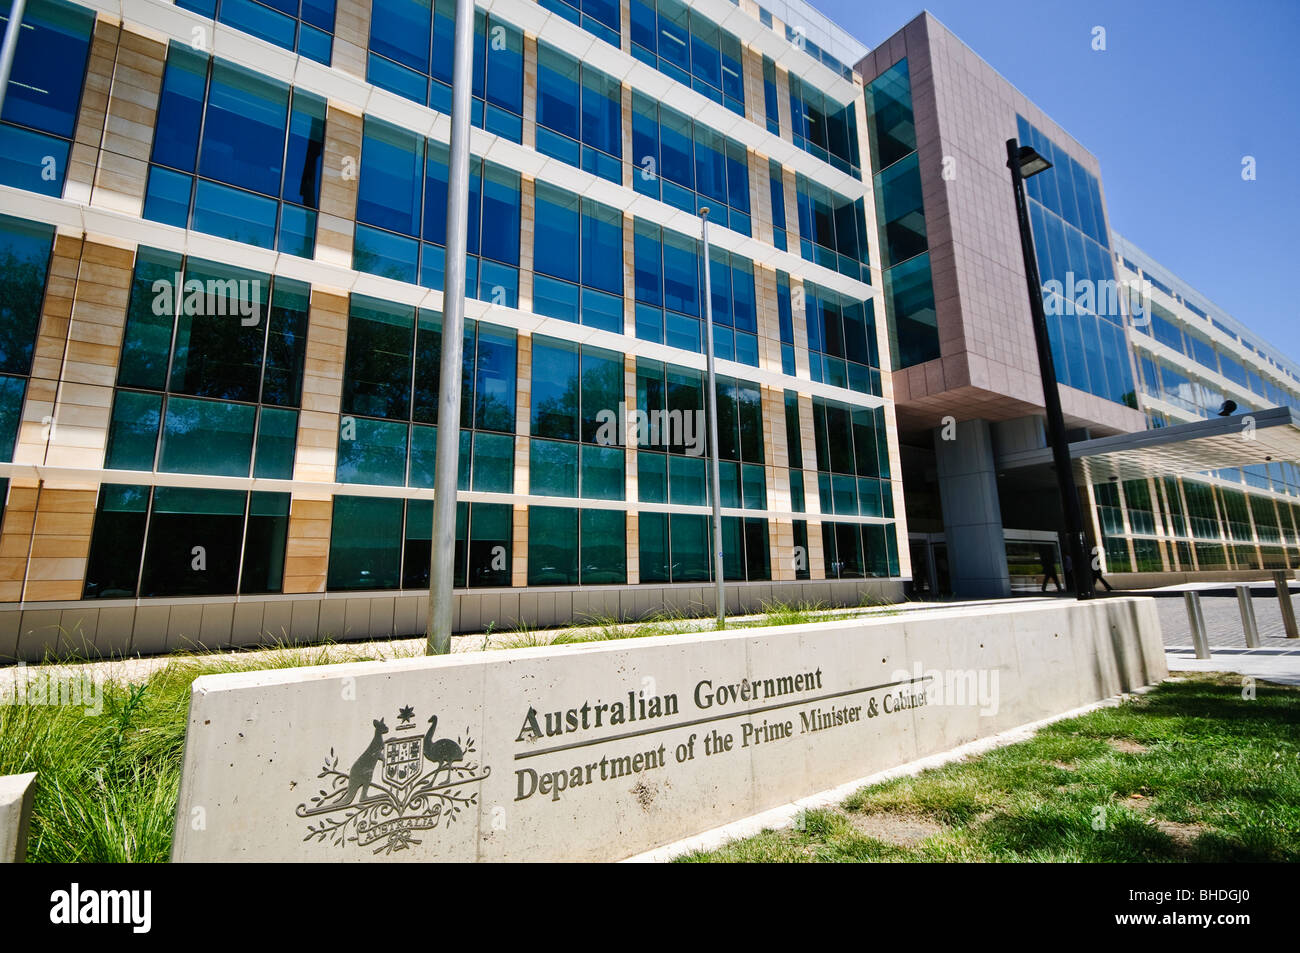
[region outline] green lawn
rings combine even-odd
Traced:
[[[1300,861],[1300,689],[1256,683],[1254,700],[1243,699],[1242,679],[1235,676],[1198,676],[1169,682],[1116,708],[1103,709],[1044,728],[1033,739],[968,760],[860,790],[837,808],[806,812],[794,829],[764,832],[713,851],[686,855],[685,862],[1003,861],[1160,862],[1195,861]]]

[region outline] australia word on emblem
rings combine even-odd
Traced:
[[[363,847],[374,844],[373,853],[400,851],[421,843],[415,833],[451,827],[463,809],[478,804],[478,785],[490,775],[490,768],[481,768],[468,758],[475,750],[473,738],[437,738],[438,716],[429,717],[427,730],[421,736],[413,707],[406,705],[399,710],[397,728],[392,738],[383,718],[373,720],[373,737],[348,770],[340,769],[338,756],[332,747],[317,777],[328,784],[295,810],[298,817],[320,819],[309,823],[304,841],[314,840],[340,847],[351,841]]]

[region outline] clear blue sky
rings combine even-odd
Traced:
[[[925,8],[1099,158],[1112,227],[1292,359],[1300,360],[1300,20],[1298,0],[1048,0],[810,0],[817,7],[868,46],[877,46]],[[1106,27],[1106,52],[1091,50],[1092,28]],[[1257,179],[1242,180],[1242,156],[1256,157]]]

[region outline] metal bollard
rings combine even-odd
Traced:
[[[1205,630],[1205,624],[1198,593],[1192,591],[1184,592],[1184,600],[1188,615],[1196,658],[1201,659],[1210,659],[1210,653]]]
[[[1283,571],[1274,571],[1273,576],[1284,624],[1286,638],[1292,639],[1300,638],[1300,629],[1298,629],[1295,612],[1289,587],[1290,573]]]
[[[1247,648],[1259,648],[1261,643],[1255,613],[1253,608],[1251,588],[1246,585],[1236,586],[1237,599]]]

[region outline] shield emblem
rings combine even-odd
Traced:
[[[404,785],[417,778],[422,766],[421,740],[418,736],[411,738],[387,740],[384,747],[384,776],[386,780],[397,785]]]

